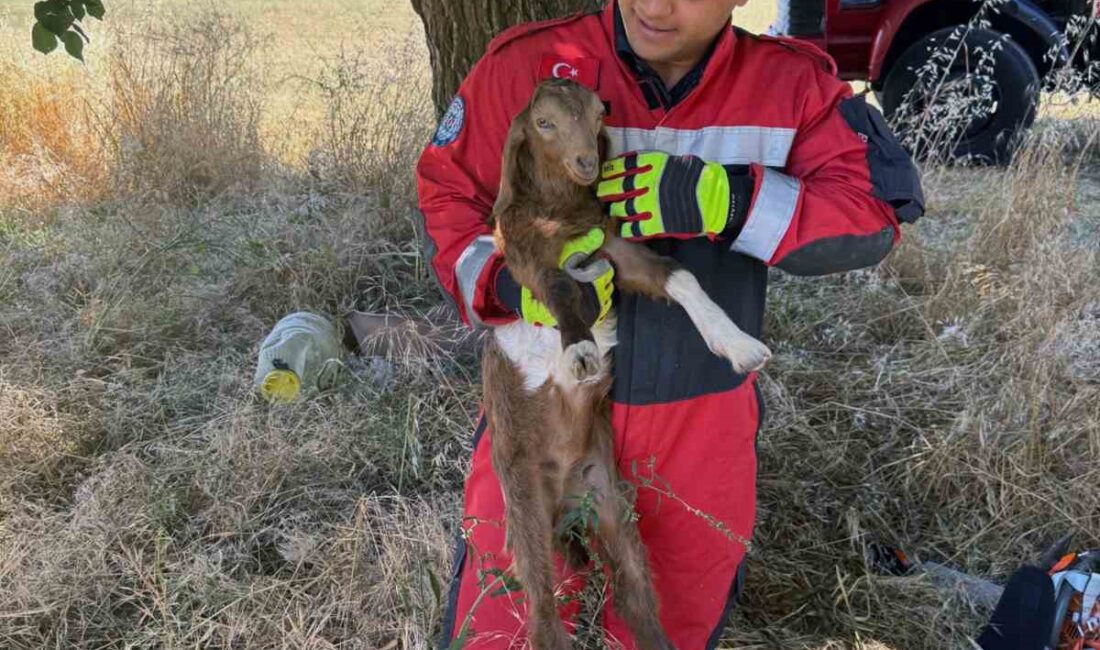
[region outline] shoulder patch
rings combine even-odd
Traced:
[[[539,32],[561,25],[568,24],[592,15],[598,15],[598,12],[578,12],[565,17],[550,20],[521,23],[508,28],[503,31],[491,40],[485,53],[490,54],[494,53],[502,47],[525,36]]]
[[[460,133],[464,124],[465,116],[465,101],[457,94],[442,117],[432,138],[431,143],[438,147],[449,145],[455,141]]]
[[[738,37],[748,37],[763,42],[772,43],[791,51],[810,57],[820,66],[833,76],[837,75],[837,67],[833,58],[823,50],[810,42],[790,37],[751,33],[735,27]]]

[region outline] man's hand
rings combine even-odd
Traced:
[[[707,163],[695,156],[672,156],[662,152],[649,151],[629,153],[604,163],[597,191],[599,199],[607,205],[610,215],[621,220],[621,237],[633,240],[670,237],[683,239],[706,236],[712,239],[733,229],[739,229],[751,201],[752,179],[746,174],[731,176],[720,163]]]
[[[590,257],[603,245],[604,235],[599,229],[594,229],[587,234],[566,242],[559,259],[559,266],[577,280],[582,292],[582,313],[585,321],[594,325],[604,320],[612,306],[614,269],[606,259]],[[517,312],[525,321],[539,326],[556,327],[558,322],[545,304],[537,300],[528,287],[517,284],[505,266],[500,272],[497,281],[497,293],[500,301]]]

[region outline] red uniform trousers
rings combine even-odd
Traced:
[[[646,549],[660,605],[660,619],[672,643],[681,650],[715,648],[741,583],[739,571],[755,518],[756,436],[762,417],[762,405],[753,374],[737,388],[677,403],[645,405],[614,404],[612,412],[616,454],[621,477],[637,487],[637,526]],[[466,483],[462,535],[457,548],[441,647],[447,647],[456,636],[464,633],[466,650],[526,648],[524,592],[501,590],[500,571],[510,575],[511,556],[505,549],[503,492],[490,463],[492,436],[483,417],[476,433],[472,466]],[[630,632],[613,611],[609,594],[602,614],[609,648],[635,648]],[[569,573],[558,557],[558,597],[581,593],[585,584],[585,573]],[[580,603],[573,598],[559,610],[571,632]]]

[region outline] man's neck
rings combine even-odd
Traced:
[[[616,52],[631,68],[634,73],[642,82],[640,86],[650,110],[662,106],[667,109],[675,105],[687,95],[700,81],[704,61],[710,57],[719,40],[719,35],[702,51],[683,59],[670,62],[652,62],[641,59],[629,44],[618,3],[612,3],[614,36]],[[664,87],[657,89],[658,84]]]
[[[661,79],[668,89],[674,88],[678,82],[690,72],[702,58],[702,55],[693,61],[685,63],[678,62],[666,63],[647,61],[646,62]]]

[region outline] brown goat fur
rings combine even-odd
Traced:
[[[600,252],[614,263],[616,288],[683,304],[714,352],[729,359],[738,371],[761,366],[770,352],[741,331],[705,295],[688,272],[643,246],[616,237],[614,220],[606,216],[592,189],[607,147],[602,127],[603,105],[595,94],[570,81],[551,80],[538,85],[528,106],[512,121],[504,149],[500,190],[493,211],[495,241],[516,281],[529,288],[556,318],[561,340],[522,322],[497,328],[487,342],[482,364],[485,407],[490,429],[492,464],[504,492],[507,539],[528,604],[528,631],[535,650],[563,650],[571,645],[554,600],[552,553],[556,547],[575,563],[583,557],[576,547],[554,537],[563,516],[588,495],[596,512],[595,543],[590,545],[612,569],[613,606],[628,625],[641,649],[672,649],[658,621],[656,600],[644,548],[629,512],[631,500],[618,493],[620,483],[612,446],[608,337],[613,337],[613,317],[592,329],[597,313],[585,313],[580,284],[557,264],[565,242],[599,227],[607,234]],[[529,343],[516,343],[515,328],[532,328],[523,335],[557,347],[539,358],[541,366],[531,365]]]

